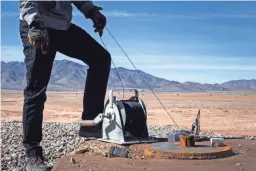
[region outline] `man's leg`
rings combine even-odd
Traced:
[[[57,50],[62,53],[68,56],[81,60],[89,66],[89,68],[87,71],[87,75],[84,94],[82,119],[90,120],[95,118],[98,114],[103,112],[104,108],[104,102],[107,86],[111,64],[111,58],[109,53],[95,40],[85,31],[76,25],[72,24],[70,28],[67,32],[63,33],[63,37],[58,44]],[[80,129],[80,136],[87,137],[101,137],[101,125],[95,128],[84,128]],[[94,130],[97,130],[97,128],[100,129],[100,132],[94,134]]]
[[[25,63],[27,71],[26,73],[27,85],[24,91],[23,117],[23,143],[26,149],[26,157],[42,156],[42,148],[40,145],[42,138],[42,126],[43,116],[44,104],[46,100],[46,91],[50,76],[54,59],[56,52],[55,48],[51,46],[54,43],[50,42],[49,47],[50,47],[47,54],[43,55],[40,49],[34,48],[36,47],[31,46],[28,40],[28,26],[26,22],[20,21],[20,34],[23,45],[23,52],[25,56]],[[51,41],[51,35],[49,32],[49,38]]]

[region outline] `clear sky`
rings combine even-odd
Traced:
[[[102,2],[96,1],[95,4],[104,8],[102,13],[106,15],[108,21],[107,26],[112,33],[138,68],[139,69],[159,77],[182,82],[189,81],[193,81],[203,83],[221,83],[229,80],[242,79],[256,79],[256,2]],[[19,15],[18,2],[7,2],[1,2],[1,39],[2,61],[24,61],[21,42],[19,35]],[[134,69],[122,52],[111,38],[107,32],[104,32],[103,38],[117,66]],[[82,14],[74,7],[73,10],[74,13],[73,22],[88,31],[96,40],[100,42],[98,35],[93,32],[92,22],[84,18]],[[56,59],[73,59],[58,53]]]

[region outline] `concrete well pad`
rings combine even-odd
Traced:
[[[58,160],[52,171],[130,171],[128,170],[137,171],[201,171],[254,171],[256,167],[256,141],[246,140],[228,140],[224,142],[233,148],[231,150],[238,154],[230,157],[216,159],[212,160],[195,160],[159,159],[155,158],[153,159],[149,159],[120,158],[117,157],[111,158],[86,154],[75,154],[71,156],[67,156],[62,158]],[[134,146],[130,148],[136,147],[136,150],[132,151],[132,153],[137,154],[143,152],[145,148],[138,148],[138,146]],[[70,163],[70,159],[72,156],[76,161],[74,164]],[[95,146],[99,146],[96,143]]]

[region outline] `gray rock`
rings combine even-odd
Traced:
[[[5,157],[5,161],[7,162],[11,160],[11,157],[9,156],[7,157]]]
[[[139,156],[135,156],[134,159],[140,159],[140,157]]]
[[[16,160],[18,158],[17,154],[13,153],[11,156],[13,160]]]
[[[75,163],[77,162],[75,160],[72,156],[70,159],[70,163],[74,164]]]
[[[256,139],[252,136],[248,138],[250,139],[248,140],[252,140]]]
[[[61,152],[64,150],[62,147],[61,147],[56,151]]]

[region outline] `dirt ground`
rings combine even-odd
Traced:
[[[103,156],[78,154],[65,157],[59,159],[52,170],[53,171],[94,171],[98,170],[105,171],[124,171],[128,170],[139,171],[175,171],[214,171],[239,171],[243,170],[248,171],[254,171],[256,166],[256,141],[248,140],[226,140],[225,143],[232,147],[232,151],[236,154],[230,157],[220,159],[206,160],[190,160],[158,159],[145,159],[137,158],[139,159],[116,158],[108,158]],[[70,163],[70,159],[72,156],[76,163]]]
[[[211,131],[227,133],[237,135],[255,135],[256,125],[256,93],[247,94],[235,93],[157,93],[159,98],[179,126],[185,126],[190,128],[196,116],[198,110],[201,109],[201,130],[206,131]],[[44,118],[44,122],[71,122],[80,120],[82,110],[83,92],[47,92],[47,101],[45,105]],[[23,96],[22,92],[8,91],[1,91],[1,119],[5,121],[16,120],[22,120],[22,112]],[[172,121],[152,93],[141,92],[140,95],[146,105],[148,116],[148,125],[173,125]],[[126,93],[125,100],[134,94]],[[122,93],[116,92],[117,96],[122,97]]]
[[[196,116],[198,110],[201,109],[201,129],[204,131],[213,131],[238,135],[255,135],[256,125],[256,93],[253,94],[229,93],[157,93],[159,98],[179,126],[185,126],[190,128]],[[45,105],[44,118],[44,122],[71,122],[80,120],[82,110],[83,92],[47,92],[47,100]],[[23,96],[22,92],[1,91],[1,119],[5,121],[9,120],[22,120],[22,112]],[[141,92],[140,95],[146,105],[148,116],[148,125],[173,125],[172,121],[152,93],[147,93]],[[125,100],[134,94],[127,92],[126,93]],[[116,92],[115,96],[122,97],[122,93]]]
[[[225,140],[226,144],[231,146],[233,151],[237,154],[231,157],[221,159],[209,160],[185,160],[147,159],[143,158],[143,146],[134,146],[130,149],[135,156],[128,158],[108,158],[103,156],[104,152],[100,149],[98,154],[90,153],[90,150],[85,150],[83,154],[73,154],[59,159],[53,169],[53,171],[94,171],[98,170],[105,171],[123,171],[127,170],[142,171],[140,170],[157,171],[178,171],[214,171],[218,170],[225,171],[238,171],[242,170],[249,171],[254,171],[256,166],[256,140],[250,140],[244,139],[242,140]],[[226,93],[157,93],[159,98],[174,119],[180,127],[190,127],[194,120],[199,109],[201,110],[201,130],[219,132],[237,135],[250,135],[255,136],[256,124],[256,94]],[[83,96],[82,92],[47,92],[47,101],[45,105],[44,118],[44,122],[71,122],[80,120],[81,117]],[[23,96],[22,92],[8,91],[1,91],[1,120],[5,121],[22,120],[22,114]],[[173,123],[154,96],[150,93],[141,93],[141,97],[146,105],[148,114],[148,125],[173,125]],[[87,149],[98,150],[94,148],[107,148],[104,144],[96,145],[91,141],[85,143]],[[76,164],[70,164],[70,157],[74,157]],[[125,99],[130,97],[134,94],[126,94]],[[121,97],[123,93],[116,93],[116,95]]]

